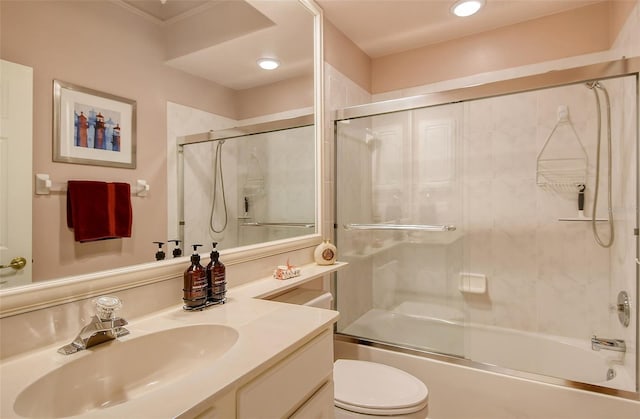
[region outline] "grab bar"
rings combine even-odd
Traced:
[[[266,226],[285,227],[309,228],[314,228],[316,224],[312,223],[287,223],[281,222],[283,223],[275,222],[248,222],[240,224],[241,226],[258,227]]]
[[[390,230],[413,231],[443,232],[448,231],[455,231],[457,226],[451,225],[414,225],[392,224],[344,224],[344,230]]]

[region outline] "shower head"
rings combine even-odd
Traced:
[[[373,135],[368,133],[365,136],[365,144],[371,148],[374,148],[379,140]]]
[[[376,147],[380,140],[377,136],[377,133],[370,128],[366,128],[365,138],[364,142],[372,152]]]
[[[601,87],[598,80],[594,80],[592,81],[586,82],[586,86],[590,89],[599,88]]]

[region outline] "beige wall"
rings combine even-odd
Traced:
[[[58,193],[47,196],[33,196],[33,270],[35,280],[39,280],[129,265],[151,260],[155,251],[151,241],[172,239],[166,235],[166,101],[181,103],[226,116],[235,117],[234,91],[161,65],[165,54],[161,34],[157,26],[127,12],[109,2],[84,2],[80,9],[77,2],[49,2],[1,1],[0,6],[1,29],[0,50],[2,59],[34,67],[34,146],[33,173],[49,173],[54,181],[77,179],[134,182],[138,179],[146,179],[152,187],[147,198],[132,198],[133,214],[132,238],[80,244],[73,241],[73,232],[66,227],[66,195]],[[52,83],[56,79],[135,100],[137,104],[137,168],[133,170],[60,163],[52,163]],[[103,17],[97,23],[93,16]]]
[[[237,91],[237,119],[240,120],[252,118],[268,114],[275,114],[285,110],[299,109],[313,106],[314,92],[314,84],[313,75],[298,77],[264,86]]]
[[[325,19],[324,24],[324,55],[325,61],[333,66],[334,68],[364,89],[371,92],[371,58],[361,50],[348,38],[333,25],[330,21]]]
[[[620,32],[623,28],[625,24],[629,19],[637,3],[637,0],[610,0],[609,23],[610,28],[609,35],[609,39],[612,44],[617,39]]]

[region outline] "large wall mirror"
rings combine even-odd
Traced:
[[[21,157],[33,165],[22,184],[33,187],[35,173],[49,174],[54,186],[48,195],[31,194],[32,222],[31,265],[21,273],[11,268],[0,271],[0,297],[90,279],[94,290],[102,277],[183,263],[184,259],[171,260],[174,245],[168,241],[183,238],[183,254],[188,254],[192,240],[204,245],[199,251],[206,254],[215,240],[230,263],[308,246],[320,241],[321,123],[319,117],[322,85],[321,12],[311,0],[173,0],[9,1],[0,2],[0,57],[3,61],[2,86],[11,85],[5,63],[16,63],[31,69],[33,76],[32,153]],[[135,169],[54,162],[53,85],[55,80],[136,101],[136,165]],[[145,198],[132,195],[133,222],[131,238],[80,243],[66,224],[66,181],[76,179],[134,183],[143,178],[151,187]],[[213,138],[235,127],[253,127],[249,136],[232,135],[225,140],[190,147],[183,162],[178,158],[184,142],[199,135]],[[218,190],[218,202],[212,203],[215,181],[209,178],[221,160],[224,172],[226,209]],[[195,201],[201,202],[202,217],[189,213],[190,224],[181,232],[181,208],[192,208]],[[262,70],[256,63],[263,58],[275,58],[281,66],[274,70]],[[163,241],[168,260],[155,262],[156,244]],[[6,265],[14,257],[3,247],[1,265]],[[14,214],[3,209],[8,216],[3,231],[11,230]],[[18,175],[13,173],[2,183],[15,182]],[[216,158],[216,147],[223,143],[220,159]],[[227,230],[219,232],[226,216]],[[13,109],[3,100],[4,110]]]

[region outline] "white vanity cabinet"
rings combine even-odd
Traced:
[[[324,385],[309,399],[297,410],[289,417],[292,419],[319,419],[334,418],[334,390],[333,381],[331,380]]]
[[[192,409],[198,412],[195,416],[188,414],[179,416],[179,418],[193,417],[195,419],[231,419],[236,417],[236,407],[235,398],[236,394],[235,391],[230,391],[222,395],[217,396],[214,400],[203,408],[199,409]]]
[[[327,398],[323,395],[330,389],[331,396],[327,406],[333,408],[333,385],[332,381],[333,361],[333,345],[332,334],[330,330],[325,330],[322,334],[312,340],[279,363],[239,389],[237,393],[237,417],[242,419],[265,418],[280,418],[294,416],[300,411],[306,412],[304,417],[324,417],[321,412],[326,412]]]
[[[318,419],[333,418],[333,340],[332,329],[326,329],[319,335],[270,368],[232,390],[216,397],[204,406],[191,410],[190,414],[180,416],[201,419],[272,419],[283,418]]]

